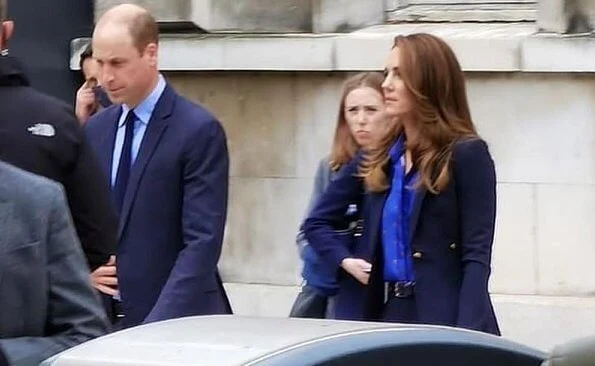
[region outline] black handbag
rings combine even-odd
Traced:
[[[335,235],[340,238],[341,241],[344,242],[345,246],[351,249],[354,247],[356,241],[362,236],[363,232],[363,219],[359,218],[349,222],[348,227],[344,229],[338,229],[334,230]]]
[[[327,297],[316,292],[314,288],[307,286],[303,286],[296,298],[290,312],[289,316],[297,318],[311,318],[322,319],[326,318],[328,302],[328,297]]]

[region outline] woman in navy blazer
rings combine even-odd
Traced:
[[[383,88],[387,114],[395,119],[393,127],[377,148],[359,155],[342,170],[340,176],[333,181],[305,222],[305,234],[308,241],[329,267],[341,272],[340,289],[335,306],[335,316],[340,319],[369,320],[446,325],[500,334],[488,291],[495,218],[496,192],[495,168],[486,144],[477,134],[471,118],[467,100],[464,77],[455,55],[444,41],[427,33],[396,37],[387,63]],[[361,202],[363,207],[364,233],[354,248],[346,248],[332,230],[351,202]]]

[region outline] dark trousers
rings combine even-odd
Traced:
[[[101,298],[103,306],[107,316],[108,320],[113,324],[116,320],[113,302],[114,301],[112,297],[112,296],[102,293],[100,293]]]
[[[414,295],[404,298],[393,297],[388,299],[388,300],[384,306],[382,321],[398,323],[408,323],[410,324],[419,322],[418,317],[415,299]]]
[[[130,327],[126,324],[125,315],[122,308],[122,303],[112,298],[112,296],[100,293],[100,296],[107,316],[112,326],[112,331],[114,332]],[[225,291],[220,275],[217,272],[216,278],[217,282],[221,289],[222,300],[225,307],[223,314],[234,314],[228,297]]]
[[[290,312],[290,317],[301,318],[315,318],[319,319],[332,318],[333,298],[322,295],[312,287],[306,285],[303,286],[294,303]]]

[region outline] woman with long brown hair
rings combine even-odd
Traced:
[[[396,37],[386,65],[383,87],[387,115],[396,119],[392,129],[376,148],[370,150],[359,160],[349,164],[323,195],[305,223],[305,234],[311,245],[331,269],[343,272],[335,312],[338,318],[447,325],[500,334],[488,291],[488,287],[495,220],[496,190],[495,168],[486,144],[477,134],[470,114],[466,93],[464,76],[454,53],[444,41],[428,33]],[[346,248],[331,229],[348,203],[359,199],[364,201],[364,231],[361,241],[353,248]]]
[[[335,179],[341,170],[355,155],[359,150],[369,148],[374,141],[378,141],[380,136],[386,132],[386,117],[384,111],[384,101],[382,89],[383,75],[377,72],[363,72],[352,76],[344,82],[331,151],[330,155],[320,161],[315,177],[313,191],[310,198],[307,213],[312,209],[331,181]],[[290,313],[291,317],[323,318],[332,316],[332,299],[339,289],[336,271],[329,271],[306,241],[301,229],[297,236],[297,244],[304,263],[302,272],[303,284]],[[337,229],[344,229],[349,227],[352,223],[357,221],[358,215],[357,203],[353,201],[344,213],[343,219]]]

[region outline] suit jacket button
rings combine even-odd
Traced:
[[[418,251],[416,252],[415,252],[412,254],[413,258],[417,259],[421,259],[423,256],[424,255],[420,252]]]
[[[453,242],[454,243],[452,243],[449,245],[450,249],[455,250],[457,248],[457,244]]]

